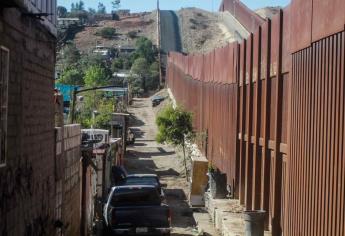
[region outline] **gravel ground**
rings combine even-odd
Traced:
[[[187,200],[188,196],[188,184],[185,177],[182,157],[175,152],[174,148],[166,145],[159,144],[154,140],[157,132],[157,128],[155,124],[155,114],[159,109],[159,107],[152,110],[150,98],[144,99],[135,99],[129,111],[134,116],[131,120],[132,126],[136,133],[136,140],[135,144],[127,148],[127,156],[125,161],[125,165],[129,173],[155,173],[160,176],[161,181],[166,189],[167,202],[170,206],[172,210],[172,226],[173,228],[172,235],[178,236],[187,235],[218,235],[210,221],[209,215],[202,209],[194,209],[190,208]]]

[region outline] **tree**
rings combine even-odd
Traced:
[[[149,72],[149,65],[146,59],[141,57],[141,58],[136,59],[133,64],[131,68],[131,72],[134,74],[141,76],[139,77],[144,77],[148,76]]]
[[[136,42],[136,48],[137,46],[136,52],[139,56],[140,57],[144,57],[147,61],[147,62],[151,64],[155,59],[155,52],[153,49],[153,43],[148,39],[144,37],[140,37]]]
[[[103,100],[105,99],[101,100],[97,110],[99,115],[95,116],[94,124],[95,128],[105,129],[109,129],[110,127],[110,123],[112,119],[113,108],[114,100]]]
[[[103,3],[99,2],[98,5],[98,9],[97,13],[100,14],[106,14],[106,8]]]
[[[58,6],[57,9],[57,14],[59,18],[65,18],[67,14],[67,12],[68,12],[66,8],[62,6]]]
[[[115,0],[111,2],[112,4],[112,6],[114,10],[118,10],[120,7],[120,2],[122,1],[118,0]]]
[[[79,2],[73,3],[71,5],[71,12],[78,11],[84,11],[85,9],[85,4],[84,2],[80,0]]]
[[[93,87],[106,85],[109,80],[109,79],[107,76],[105,69],[100,67],[101,66],[90,66],[85,73],[85,77],[84,79],[86,88],[87,87]]]
[[[119,59],[114,59],[112,62],[112,72],[118,72],[120,70],[124,69],[124,59],[122,58],[117,58]]]
[[[72,68],[64,71],[60,78],[59,77],[58,83],[70,85],[84,85],[84,82],[83,75],[78,69]]]
[[[83,56],[79,62],[80,66],[82,71],[87,71],[90,67],[94,66],[102,68],[104,70],[107,80],[108,81],[111,77],[113,73],[112,72],[110,67],[104,59],[102,55],[93,53],[89,53],[91,54],[87,54],[83,55]]]
[[[88,12],[92,15],[96,14],[96,10],[92,8],[88,8]]]
[[[158,78],[159,74],[159,66],[158,62],[153,62],[150,66],[149,71],[150,77],[154,78]]]
[[[149,76],[149,78],[146,85],[147,85],[148,88],[152,90],[157,89],[159,86],[159,66],[158,62],[153,62],[149,67],[149,72],[148,70]]]
[[[75,66],[79,61],[80,59],[80,53],[76,46],[73,42],[68,42],[64,47],[61,52],[62,60],[62,64],[63,69],[64,69]]]
[[[132,64],[130,60],[128,59],[130,58],[124,58],[123,69],[128,70],[131,68]]]
[[[131,73],[132,73],[139,76],[139,78],[137,78],[141,80],[141,87],[145,92],[147,88],[146,85],[146,79],[149,74],[149,65],[146,59],[144,58],[139,58],[135,60],[131,68]]]
[[[83,1],[80,1],[75,4],[75,9],[73,10],[78,11],[83,11],[84,9],[84,5],[85,5]]]
[[[192,122],[192,113],[186,111],[181,107],[173,108],[172,105],[168,105],[159,113],[156,119],[156,123],[158,127],[158,133],[156,137],[157,142],[162,143],[166,142],[171,144],[175,146],[181,146],[183,150],[185,170],[186,174],[186,178],[188,179],[187,162],[186,160],[185,147],[186,140],[190,139],[194,137]]]
[[[106,66],[106,64],[102,56],[103,55],[92,53],[88,54],[86,54],[81,58],[80,63],[82,67],[82,69],[87,70],[89,67],[94,66],[99,66],[103,68],[107,67]]]

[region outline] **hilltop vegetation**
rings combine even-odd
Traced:
[[[90,88],[101,86],[115,85],[121,87],[123,86],[129,89],[129,93],[140,96],[149,91],[156,90],[159,86],[159,65],[157,61],[157,51],[152,43],[149,39],[141,37],[136,40],[136,49],[132,54],[120,56],[113,58],[109,58],[97,53],[81,53],[73,42],[68,42],[61,51],[59,59],[61,73],[58,78],[57,83],[61,84],[79,86]],[[89,92],[83,93],[83,98],[77,110],[77,120],[85,128],[92,126],[99,128],[109,128],[109,122],[111,118],[111,114],[114,110],[121,112],[125,108],[122,101],[116,100],[113,95],[102,92],[94,92]],[[131,75],[129,78],[122,78],[114,77],[113,74],[125,70]],[[98,115],[94,119],[93,112],[97,111]]]

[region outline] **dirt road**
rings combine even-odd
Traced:
[[[207,213],[202,209],[193,209],[189,207],[187,199],[188,195],[188,184],[185,178],[182,158],[176,154],[174,149],[166,145],[159,144],[154,140],[157,132],[157,128],[155,124],[155,114],[153,110],[149,99],[136,99],[129,111],[136,118],[131,120],[136,134],[136,141],[134,145],[128,147],[125,165],[129,173],[157,173],[166,190],[167,201],[172,210],[172,224],[173,228],[172,235],[178,236],[187,235],[218,235],[214,229]],[[197,223],[199,226],[199,232],[198,234]],[[200,232],[202,228],[203,233]]]

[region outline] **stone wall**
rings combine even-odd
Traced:
[[[54,103],[53,96],[55,56],[55,37],[44,28],[38,20],[23,16],[18,9],[0,9],[0,45],[10,49],[10,67],[8,109],[8,150],[6,166],[0,168],[0,235],[53,235],[55,231],[54,223],[56,219],[54,210],[56,205],[55,196],[55,175],[56,165],[54,157]]]

